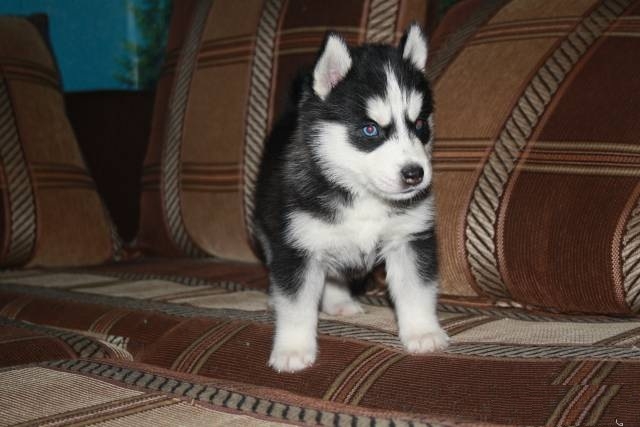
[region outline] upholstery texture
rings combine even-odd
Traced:
[[[353,417],[364,417],[356,425],[370,425],[369,415],[383,426],[388,417],[442,425],[458,422],[524,426],[581,426],[612,425],[614,420],[637,420],[637,406],[632,404],[640,394],[640,385],[636,380],[640,372],[640,321],[602,316],[572,316],[535,313],[513,308],[477,307],[440,303],[439,320],[453,339],[450,349],[421,357],[405,354],[397,337],[396,322],[388,300],[375,292],[360,296],[366,314],[343,318],[321,315],[319,326],[319,359],[313,367],[297,374],[277,374],[267,366],[273,330],[273,313],[268,309],[265,272],[248,265],[188,259],[150,261],[79,271],[28,270],[0,273],[0,317],[4,319],[0,344],[0,367],[36,361],[43,371],[36,384],[46,384],[52,370],[81,375],[127,388],[134,386],[137,391],[167,393],[172,397],[232,406],[242,413],[268,415],[267,420],[295,421],[320,419],[323,425],[353,425]],[[58,405],[57,412],[72,411],[91,396],[91,389],[78,388]],[[283,405],[267,410],[270,403],[258,403],[260,397],[275,400]],[[0,413],[21,402],[0,402]],[[345,419],[336,424],[334,413]],[[0,374],[0,384],[9,376]],[[19,390],[28,395],[22,382]]]
[[[65,113],[56,68],[48,49],[34,26],[27,20],[15,17],[0,17],[0,266],[39,265],[83,265],[100,263],[113,258],[118,248],[118,242],[93,181],[86,168]]]
[[[640,51],[640,2],[631,0],[513,1],[492,0],[484,2],[468,1],[456,6],[440,28],[436,39],[440,47],[433,55],[428,67],[434,82],[436,105],[436,142],[434,152],[434,178],[438,212],[443,295],[475,301],[489,301],[555,311],[631,315],[640,312],[640,120],[640,97],[630,95],[640,92],[640,60],[630,52]]]
[[[289,1],[271,0],[231,1],[191,0],[176,2],[170,33],[166,68],[159,84],[150,145],[144,168],[141,216],[140,245],[149,252],[167,255],[186,254],[190,256],[209,255],[227,259],[255,261],[250,242],[254,190],[263,143],[273,120],[281,111],[287,98],[292,80],[300,67],[312,65],[325,32],[329,29],[339,30],[350,43],[396,41],[411,20],[427,24],[429,2],[422,0]]]

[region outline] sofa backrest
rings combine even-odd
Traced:
[[[436,100],[436,141],[434,155],[442,294],[474,302],[523,306],[530,309],[627,315],[640,312],[640,95],[640,2],[636,0],[601,0],[563,1],[494,0],[465,2],[455,8],[442,25],[436,38],[441,49],[432,56],[431,68]]]
[[[526,307],[531,310],[632,315],[640,312],[640,84],[640,0],[485,0],[465,0],[450,11],[434,35],[427,70],[434,88],[436,140],[433,153],[442,299],[472,304]],[[158,90],[151,141],[144,168],[140,243],[147,251],[167,255],[209,256],[244,261],[256,261],[251,244],[252,195],[264,140],[275,117],[281,111],[292,77],[299,66],[311,64],[326,28],[339,29],[351,44],[366,41],[395,41],[409,21],[428,22],[430,2],[414,0],[326,1],[253,0],[248,2],[192,0],[176,3],[165,70]]]
[[[428,0],[304,0],[296,1],[274,0],[182,0],[175,3],[170,32],[165,69],[158,85],[150,145],[144,165],[139,243],[147,252],[166,255],[210,256],[241,261],[256,261],[252,246],[253,194],[264,140],[274,119],[282,109],[289,92],[291,81],[300,67],[312,65],[326,30],[333,29],[340,31],[349,43],[397,41],[408,24],[414,20],[425,26],[431,13]]]

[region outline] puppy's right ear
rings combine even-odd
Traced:
[[[350,69],[352,64],[352,59],[347,46],[343,38],[336,33],[328,33],[326,37],[320,54],[316,62],[313,74],[313,90],[322,100],[326,99],[331,90],[341,81],[342,81]]]

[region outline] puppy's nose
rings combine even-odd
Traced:
[[[417,185],[422,182],[424,175],[424,171],[422,167],[416,164],[411,164],[402,168],[401,173],[403,181],[407,184],[413,186]]]

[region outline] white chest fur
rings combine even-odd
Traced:
[[[410,209],[395,211],[385,203],[373,198],[359,198],[351,206],[340,209],[334,221],[328,222],[305,212],[295,212],[290,215],[287,232],[289,241],[294,246],[307,252],[313,257],[324,264],[331,270],[338,270],[346,267],[371,268],[377,257],[383,255],[388,250],[405,241],[413,234],[426,230],[431,226],[433,218],[433,201],[430,197]]]

